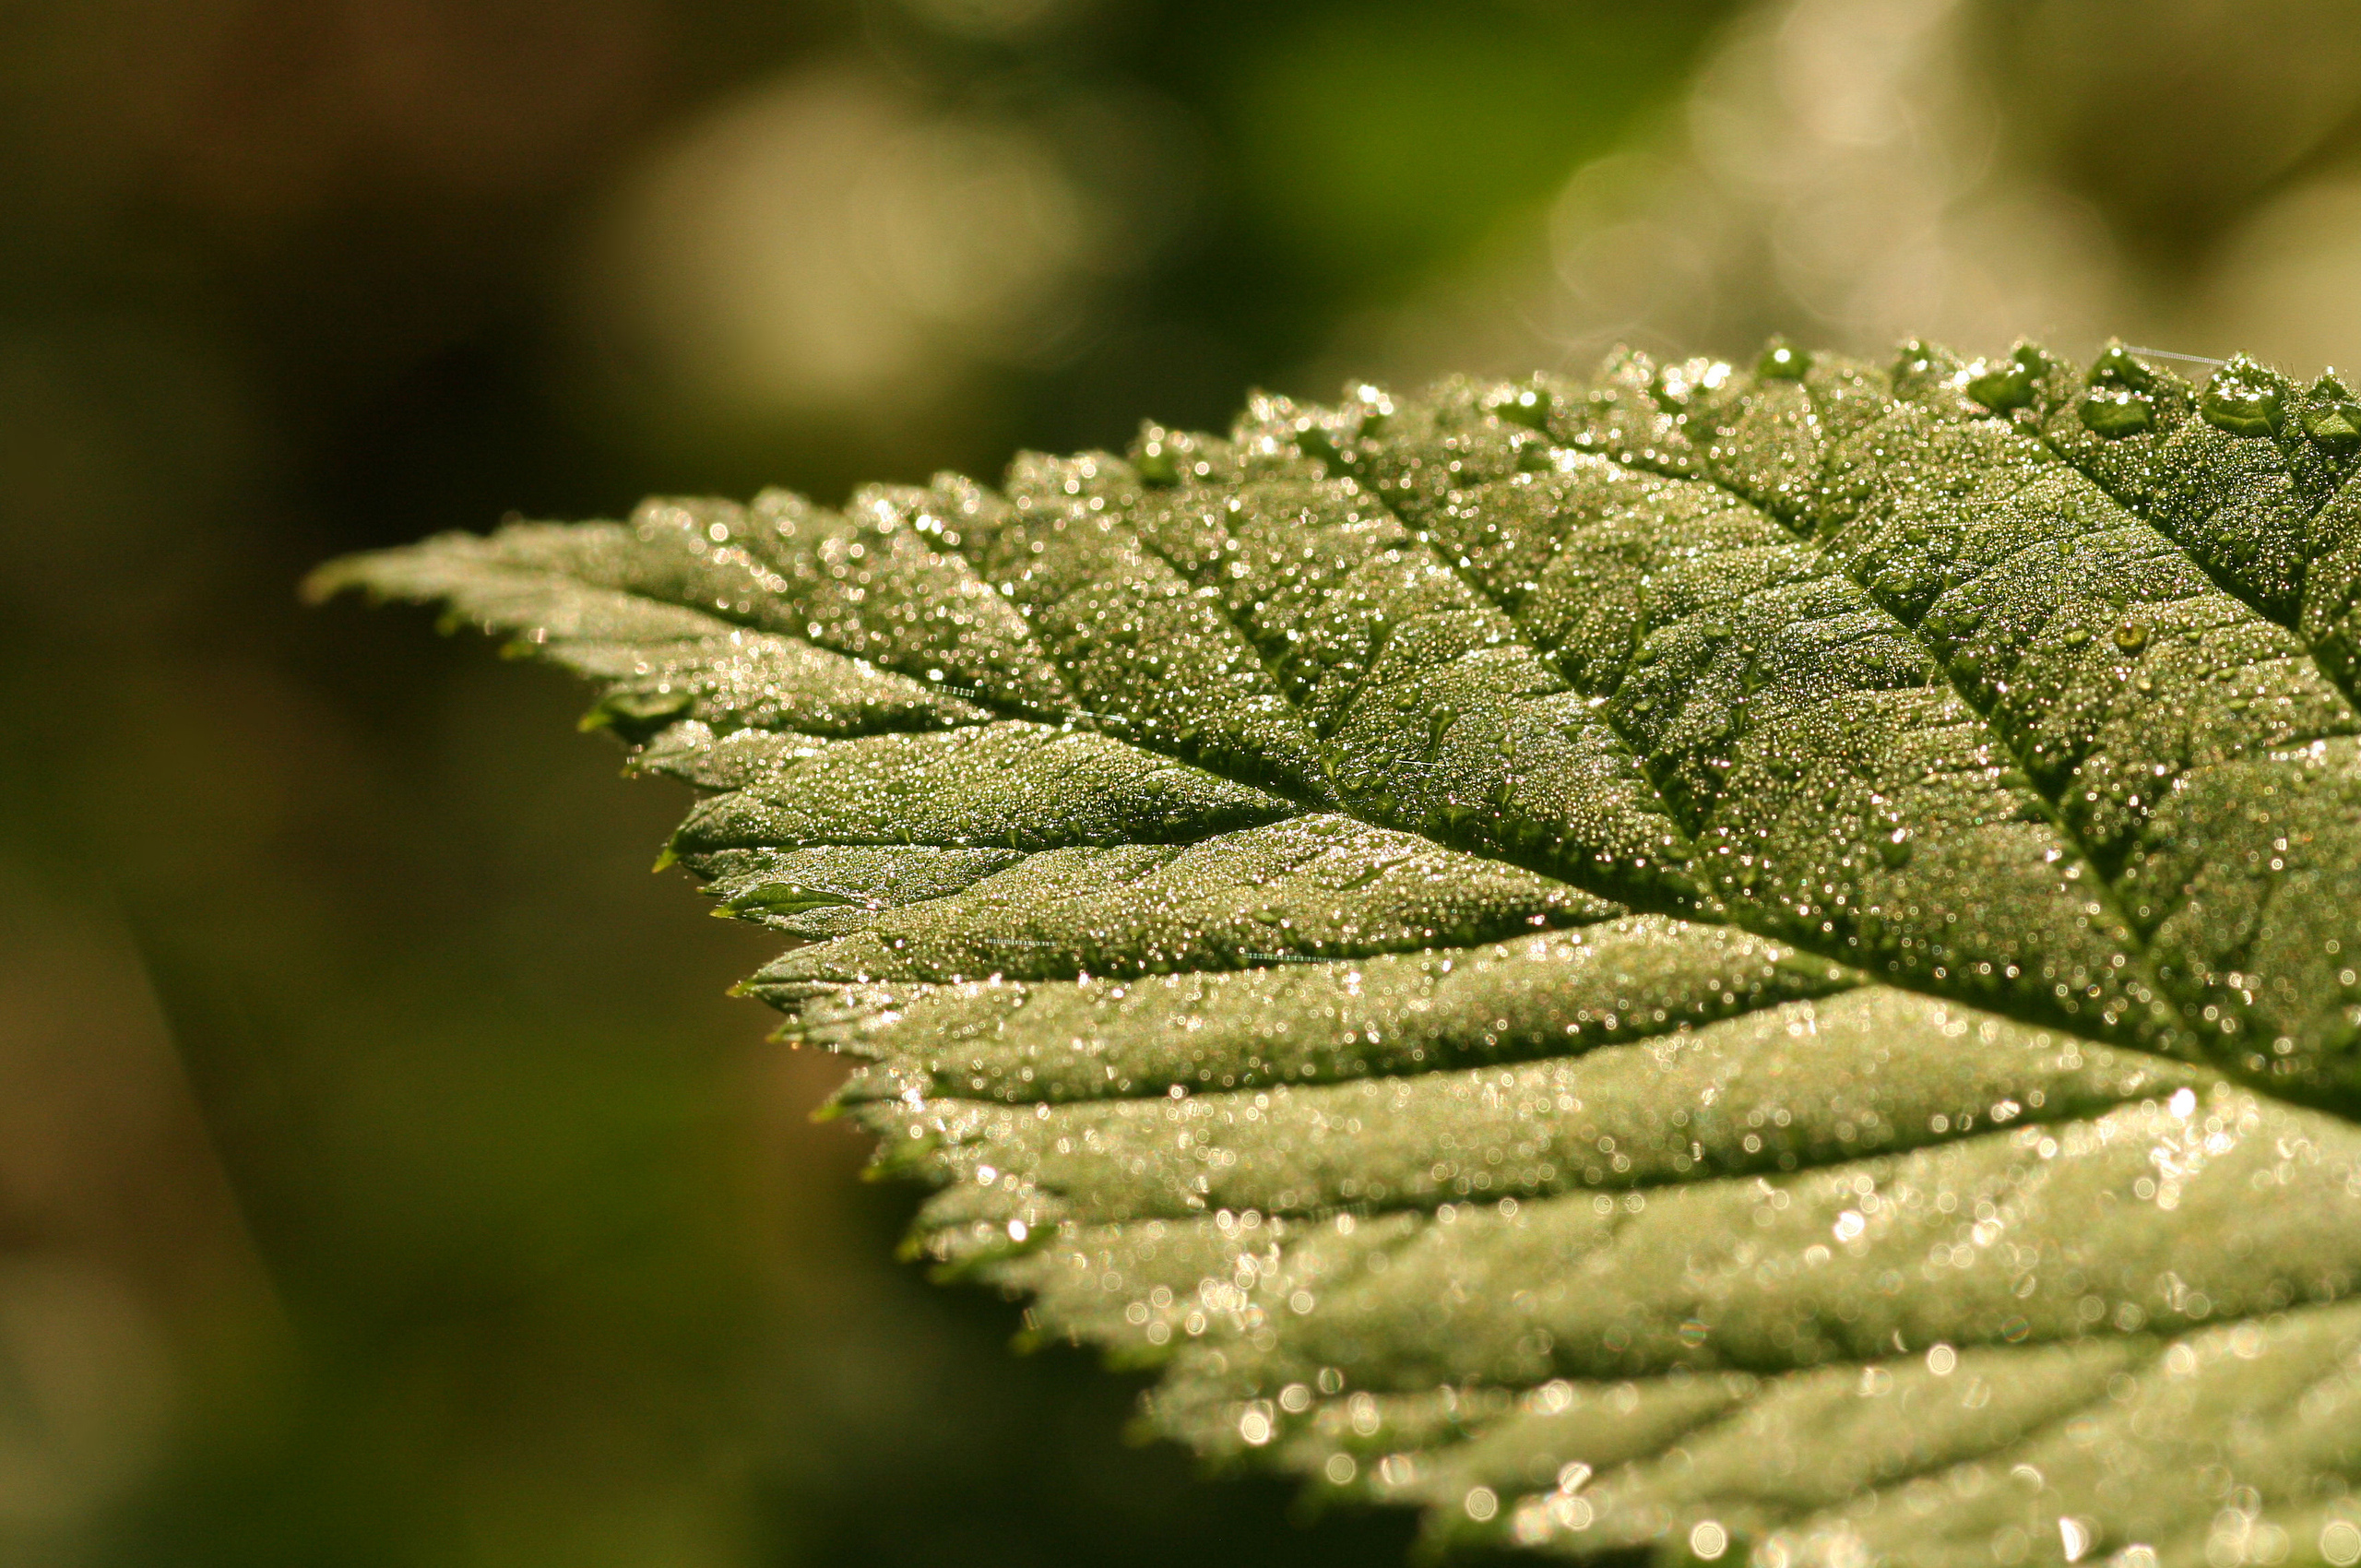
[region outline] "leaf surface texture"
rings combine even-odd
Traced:
[[[1357,386],[1332,407],[1260,397],[1225,439],[1148,427],[1126,456],[1022,457],[997,491],[957,478],[863,491],[840,512],[789,496],[648,502],[625,524],[521,525],[335,564],[317,584],[435,602],[599,683],[591,719],[700,795],[669,849],[728,913],[786,932],[794,944],[745,986],[786,1013],[785,1035],[860,1059],[838,1102],[880,1136],[880,1161],[936,1184],[912,1243],[949,1267],[1030,1297],[1029,1327],[1161,1369],[1149,1420],[1215,1457],[1283,1465],[1328,1491],[1423,1504],[1436,1538],[1763,1564],[2361,1562],[2361,406],[2332,378],[2306,388],[2238,360],[2201,390],[2114,346],[2086,371],[2031,345],[1976,364],[1915,344],[1887,371],[1774,346],[1752,370],[1619,353],[1589,382],[1447,383],[1414,398]]]

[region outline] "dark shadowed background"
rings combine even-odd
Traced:
[[[2346,0],[59,0],[0,6],[0,1562],[32,1564],[663,1565],[1392,1562],[1410,1532],[1384,1515],[1304,1520],[1278,1484],[1203,1481],[1177,1451],[1122,1441],[1133,1385],[1070,1353],[1008,1355],[1016,1309],[892,1261],[913,1194],[859,1182],[860,1140],[808,1120],[837,1069],[763,1041],[764,1015],[720,993],[770,947],[646,868],[683,801],[571,729],[580,695],[413,613],[299,607],[296,581],[324,556],[502,517],[617,515],[647,491],[846,490],[952,467],[993,475],[1014,448],[1120,445],[1141,418],[1217,426],[1251,384],[1323,397],[1347,374],[1410,383],[1442,370],[1582,369],[1613,340],[1738,355],[1769,331],[1879,355],[1907,331],[1991,352],[2029,333],[2082,355],[2107,333],[2195,356],[2248,349],[2304,374],[2361,359],[2361,17]]]

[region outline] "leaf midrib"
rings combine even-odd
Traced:
[[[1774,922],[1741,920],[1710,893],[1689,898],[1668,889],[1654,892],[1619,885],[1609,888],[1583,872],[1538,855],[1522,855],[1506,847],[1443,837],[1420,826],[1404,829],[1459,850],[1553,878],[1638,910],[1733,928],[1838,962],[1851,962],[1850,957],[1812,932]],[[1131,726],[1079,710],[1049,709],[979,687],[963,699],[1001,718],[1086,728],[1274,796],[1306,813],[1338,810],[1341,804],[1272,777],[1247,778],[1196,757],[1160,748],[1130,732]],[[2142,966],[2142,978],[2186,1022],[2186,1004],[2155,980],[2153,956],[2138,927],[2125,918],[2116,889],[2101,872],[2088,844],[2067,825],[2054,800],[2036,784],[2030,792],[2047,819],[2082,861],[2090,892],[2106,907],[2133,945],[2132,958]],[[1484,601],[1508,615],[1513,624],[1523,625],[1501,597],[1437,549],[1378,492],[1361,483],[1362,493],[1402,526],[1411,544],[1440,564]],[[825,636],[797,638],[848,659],[857,659],[923,681],[924,652],[884,655],[881,649],[855,653]],[[656,604],[696,610],[719,621],[773,636],[794,636],[758,624],[752,615],[695,604],[682,605],[643,589],[609,589]],[[1615,734],[1670,821],[1680,823],[1680,814],[1672,812],[1656,772],[1648,766],[1644,752],[1601,710],[1600,720]],[[2047,1028],[2059,1028],[2097,1043],[2114,1043],[2047,1014],[2007,1006],[2005,999],[1978,997],[1971,1004]],[[1945,683],[2029,779],[2035,778],[1985,708],[1969,699],[1945,664]],[[1849,571],[1841,573],[1938,665],[1942,664],[1919,629],[1898,616],[1875,592]],[[1910,975],[1884,976],[1884,983],[1947,1001],[1963,1000],[1949,991]],[[1056,656],[1028,627],[1028,636],[1036,654],[1059,672],[1061,680],[1072,690],[1070,661]],[[1239,631],[1225,604],[1214,611],[1269,674],[1267,662],[1255,641]],[[1146,556],[1179,573],[1128,517],[1123,526]],[[1679,476],[1705,483],[1751,508],[1755,504],[1715,475]],[[1624,454],[1606,453],[1623,469],[1655,473],[1655,468]],[[2249,1086],[2273,1099],[2295,1104],[2272,1085],[2257,1081]],[[1364,815],[1347,802],[1342,803],[1348,814],[1380,826],[1401,827]],[[2158,529],[2159,537],[2177,552],[2180,544]],[[1290,714],[1300,717],[1300,711],[1288,697]],[[1783,531],[1795,535],[1796,529],[1782,522]],[[1581,450],[1559,446],[1553,440],[1552,450]],[[1338,477],[1355,477],[1342,469]]]
[[[2118,505],[2167,540],[2212,583],[2263,621],[2294,634],[2316,670],[2356,708],[2361,711],[2361,673],[2343,674],[2321,654],[2320,644],[2302,632],[2301,611],[2312,564],[2308,557],[2299,558],[2296,579],[2297,608],[2294,621],[2284,619],[2267,609],[2252,592],[2223,576],[2190,551],[2153,514],[2152,508],[2082,463],[2049,435],[2046,422],[2029,425],[1999,413],[1978,416],[2026,434],[2069,468],[2090,481]],[[2361,484],[2361,465],[2357,467],[2317,504],[2304,504],[2298,512],[2307,524],[2349,489]],[[2189,419],[2202,418],[2192,407]]]
[[[1708,468],[1701,467],[1694,479],[1758,511],[1810,548],[1815,557],[1828,562],[1926,654],[1961,705],[1975,716],[2027,782],[2047,822],[2074,852],[2089,876],[2089,885],[2128,939],[2132,958],[2142,966],[2142,977],[2156,995],[2171,1005],[2186,1034],[2193,1040],[2198,1035],[2189,1003],[2162,983],[2152,944],[2129,912],[2091,843],[2060,809],[2058,800],[2040,784],[2040,777],[1988,707],[1978,703],[1917,624],[1904,618],[1864,576],[1835,561],[1829,552],[1834,534],[1818,538],[1756,504]],[[2188,552],[2172,536],[2136,513],[2101,487],[2127,514],[2136,517],[2177,553],[2188,558]],[[1618,450],[1602,454],[1633,471],[1660,472],[1657,469],[1632,460]],[[2060,455],[2058,459],[2077,474],[2082,471]]]
[[[2040,776],[2005,728],[1987,708],[1979,706],[1918,624],[1905,619],[1877,589],[1867,577],[1839,564],[1838,570],[1914,640],[1927,654],[1964,707],[1975,713],[2023,777],[2054,830],[2073,849],[2089,875],[2098,899],[2129,939],[2135,959],[2142,966],[2148,984],[2172,1006],[2185,1032],[2194,1040],[2198,1033],[2189,1004],[2164,986],[2151,941],[2133,920],[2089,840],[2061,809],[2059,799],[2042,787]],[[1831,561],[1830,547],[1836,536],[1833,533],[1809,542],[1817,558]],[[2158,535],[2178,551],[2178,543],[2157,529]]]
[[[1545,857],[1520,855],[1509,848],[1442,837],[1420,826],[1405,827],[1364,815],[1346,801],[1346,814],[1375,826],[1413,833],[1451,849],[1560,881],[1599,897],[1622,904],[1632,910],[1733,928],[1834,962],[1850,964],[1852,958],[1811,933],[1770,921],[1751,922],[1738,919],[1716,898],[1687,898],[1673,891],[1607,885],[1582,874],[1583,868],[1572,868]],[[1305,814],[1339,810],[1339,802],[1328,801],[1273,778],[1244,778],[1202,759],[1162,748],[1129,732],[1129,725],[1097,723],[1106,717],[1077,709],[1062,711],[1044,708],[975,686],[962,699],[1004,719],[1089,729],[1153,754],[1167,756],[1232,783],[1257,790],[1294,805]],[[793,634],[761,625],[750,613],[742,614],[730,608],[682,605],[638,588],[608,589],[667,607],[694,609],[728,623],[769,635],[801,640],[848,659],[859,659],[915,679],[923,679],[926,654],[884,654],[882,649],[857,654],[825,636],[794,638]],[[1489,604],[1509,615],[1499,598],[1438,551],[1381,495],[1364,484],[1361,492],[1403,527],[1410,546],[1424,552]],[[1630,736],[1605,717],[1600,718],[1633,761],[1668,820],[1679,825],[1681,816],[1671,809],[1659,779]],[[2060,1028],[2097,1045],[2114,1043],[2075,1028],[2048,1015],[2016,1014],[1987,998],[1965,1004],[2045,1028]],[[1963,1001],[1951,992],[1920,982],[1911,976],[1890,976],[1883,982],[1951,1003]],[[1026,630],[1034,650],[1072,691],[1069,665],[1032,633],[1029,623]],[[1750,506],[1754,504],[1716,480],[1707,481]],[[1122,526],[1137,540],[1140,531],[1126,519]],[[1624,463],[1625,467],[1650,472],[1642,464]],[[1522,623],[1510,613],[1511,623],[1522,628]],[[1978,713],[1979,721],[1990,722]]]
[[[1642,889],[1591,882],[1570,873],[1568,867],[1541,857],[1522,857],[1507,848],[1439,837],[1420,826],[1406,826],[1363,814],[1349,800],[1327,798],[1266,776],[1249,777],[1225,769],[1204,758],[1161,746],[1135,733],[1128,719],[1081,708],[1048,709],[981,688],[925,680],[928,654],[921,652],[903,655],[876,650],[856,653],[827,636],[801,636],[763,625],[749,612],[696,604],[682,605],[639,588],[613,588],[572,576],[566,579],[670,608],[689,608],[731,625],[805,643],[847,659],[857,659],[952,694],[1000,719],[1085,729],[1283,801],[1305,813],[1339,813],[1375,826],[1408,833],[1453,849],[1550,878],[1634,910],[1750,929],[1669,892],[1653,897]],[[1026,631],[1033,650],[1073,694],[1071,661],[1062,658],[1033,631],[1028,618]],[[1126,518],[1121,525],[1145,555],[1164,564],[1194,596],[1196,587],[1148,543],[1143,532]],[[1267,659],[1252,638],[1239,630],[1227,607],[1216,598],[1214,612],[1255,656],[1259,669],[1271,675]],[[1274,674],[1271,678],[1288,711],[1310,733],[1318,734]],[[1788,936],[1770,930],[1751,933],[1819,953]],[[1426,551],[1414,530],[1403,524],[1410,546]],[[977,570],[962,552],[947,549],[945,553],[957,553],[970,573]],[[810,738],[824,743],[832,737],[816,735]],[[1846,961],[1833,953],[1823,953],[1840,963]]]
[[[2153,955],[2137,928],[2126,918],[2113,888],[2101,873],[2081,836],[2066,826],[2053,801],[2035,785],[2031,791],[2046,815],[2082,861],[2100,896],[2133,944],[2133,955],[2157,995],[2168,1001],[2186,1023],[2186,1009],[2155,980]],[[1904,621],[1852,574],[1840,570],[1840,575],[1863,591],[1869,601],[1911,638],[1943,672],[1945,683],[1967,711],[1975,716],[2029,781],[2033,778],[2018,753],[1987,713],[1968,698],[1944,662],[1916,626]],[[1854,962],[1832,944],[1819,943],[1808,932],[1762,922],[1760,926],[1738,919],[1716,898],[1706,904],[1687,904],[1679,913],[1746,931],[1841,963]],[[1523,631],[1525,624],[1504,599],[1446,552],[1433,548],[1424,529],[1418,529],[1373,487],[1362,485],[1363,492],[1398,521],[1420,547]],[[1693,836],[1693,826],[1676,811],[1643,748],[1611,716],[1611,702],[1596,710],[1601,723],[1611,731],[1631,756],[1667,817]],[[1776,523],[1799,542],[1813,544],[1797,530],[1714,475],[1673,475],[1611,452],[1603,454],[1628,469],[1705,483]],[[2045,1014],[2017,1013],[1992,1004],[1996,999],[1981,998],[1964,1004],[2074,1034],[2096,1043],[2110,1043]],[[1916,982],[1908,975],[1892,975],[1881,981],[1950,1002],[1964,1001],[1949,992]],[[1629,671],[1629,663],[1615,677],[1617,688]],[[1551,443],[1550,451],[1579,452],[1579,448],[1560,447]],[[1813,545],[1816,553],[1824,555],[1825,541]]]

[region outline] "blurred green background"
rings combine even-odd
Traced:
[[[646,866],[683,802],[570,729],[581,695],[407,612],[300,609],[293,585],[326,555],[524,514],[614,515],[645,492],[799,487],[833,501],[857,481],[998,469],[1011,449],[1120,444],[1140,418],[1219,425],[1250,384],[1323,397],[1349,374],[1409,382],[1443,370],[1580,369],[1612,341],[1740,354],[1769,330],[1871,353],[1915,331],[1989,351],[2027,332],[2082,354],[2106,333],[2199,356],[2248,349],[2305,373],[2361,359],[2361,11],[2343,0],[80,0],[0,6],[0,1561],[17,1564],[614,1565],[1398,1562],[1408,1526],[1375,1514],[1306,1521],[1276,1483],[1204,1481],[1178,1452],[1121,1440],[1134,1385],[1073,1354],[1008,1355],[1016,1309],[892,1261],[914,1194],[859,1182],[860,1140],[808,1120],[836,1068],[762,1042],[765,1016],[720,992],[769,950]]]

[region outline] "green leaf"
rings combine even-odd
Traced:
[[[2086,372],[2031,344],[1987,364],[1912,344],[1890,373],[1774,344],[1752,371],[1619,354],[1590,383],[1447,384],[1415,400],[1356,386],[1333,409],[1258,398],[1228,440],[1147,428],[1132,457],[1021,457],[997,493],[964,480],[863,491],[841,515],[790,497],[647,503],[627,525],[517,526],[335,564],[315,586],[435,601],[601,683],[594,718],[702,795],[668,849],[732,913],[799,939],[745,986],[787,1014],[784,1035],[861,1057],[838,1102],[881,1137],[881,1163],[937,1183],[912,1243],[949,1269],[1030,1297],[1029,1329],[1162,1369],[1148,1419],[1211,1456],[1285,1466],[1325,1491],[1424,1504],[1434,1538],[1762,1564],[2355,1562],[2361,1547],[2361,500],[2354,396],[2236,360],[2201,390],[2117,345]]]

